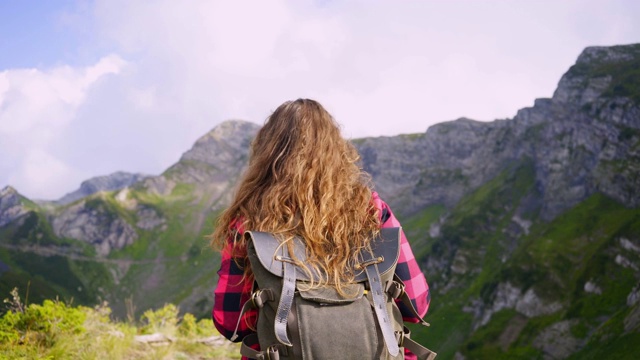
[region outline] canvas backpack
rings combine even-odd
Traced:
[[[420,345],[411,339],[409,330],[404,326],[401,314],[395,300],[401,301],[423,325],[428,325],[417,313],[404,289],[404,283],[394,274],[399,254],[400,228],[385,228],[380,231],[379,236],[372,241],[371,250],[360,254],[361,262],[355,266],[355,282],[346,285],[345,294],[341,294],[333,287],[310,288],[306,286],[313,274],[298,267],[288,251],[271,233],[247,231],[249,259],[257,287],[243,308],[240,317],[250,308],[258,309],[257,333],[245,337],[241,346],[241,355],[260,360],[297,359],[404,359],[404,348],[409,349],[421,359],[433,360],[437,354]],[[299,238],[293,238],[295,259],[304,263],[306,258],[304,242]],[[252,349],[258,343],[261,351]],[[238,336],[234,333],[232,341]]]

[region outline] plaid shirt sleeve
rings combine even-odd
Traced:
[[[238,322],[243,305],[249,300],[252,288],[252,282],[243,277],[243,260],[233,259],[232,242],[223,250],[221,256],[221,266],[218,272],[218,283],[214,291],[214,304],[212,312],[212,316],[215,326],[220,333],[228,339],[231,338],[238,324],[238,337],[235,341],[240,341],[246,336],[254,332],[255,327],[257,320],[257,309],[249,309]]]
[[[414,256],[409,243],[403,231],[401,231],[401,245],[399,257],[396,269],[396,275],[405,283],[405,290],[418,313],[421,317],[425,316],[428,310],[431,297],[428,284],[424,275],[420,269]],[[400,223],[394,215],[388,205],[379,198],[378,194],[374,192],[373,197],[374,204],[380,209],[382,228],[395,227],[401,227]],[[397,304],[403,316],[403,320],[407,322],[417,323],[419,322],[401,302]]]

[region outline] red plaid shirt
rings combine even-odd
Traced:
[[[228,247],[222,251],[221,267],[218,272],[219,278],[214,294],[215,298],[212,316],[215,326],[222,335],[229,339],[233,334],[243,305],[250,298],[253,282],[243,280],[243,270],[231,256],[232,252],[232,242]],[[401,247],[395,273],[400,277],[406,286],[405,290],[418,313],[423,317],[429,308],[430,298],[429,286],[415,259],[410,244],[401,230]],[[400,224],[387,204],[379,198],[378,194],[373,192],[373,200],[381,215],[382,228],[395,227],[400,227]],[[256,325],[258,313],[256,309],[251,309],[244,314],[239,326],[237,342],[252,333]],[[417,319],[399,303],[399,307],[403,316],[404,321],[418,323]],[[414,355],[407,352],[406,359],[415,359]],[[244,229],[238,228],[239,233]]]

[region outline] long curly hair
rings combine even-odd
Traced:
[[[303,239],[307,247],[307,261],[297,263],[308,271],[323,275],[322,279],[311,287],[333,284],[342,294],[345,283],[353,280],[353,268],[360,250],[368,247],[372,238],[378,233],[380,225],[379,214],[373,202],[370,178],[359,166],[360,157],[353,145],[341,136],[339,127],[331,115],[317,101],[306,99],[284,102],[275,110],[258,133],[252,144],[249,164],[232,203],[219,217],[210,241],[213,247],[222,251],[232,240],[235,259],[245,259],[245,276],[252,277],[246,252],[246,238],[237,233],[238,221],[243,229],[275,233],[292,255],[292,240],[296,235]]]

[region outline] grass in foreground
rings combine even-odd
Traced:
[[[239,359],[239,348],[220,336],[209,319],[197,320],[191,313],[180,317],[176,305],[169,304],[158,310],[148,310],[142,316],[138,324],[131,322],[115,322],[110,319],[111,310],[106,303],[93,308],[79,306],[75,307],[57,300],[45,300],[42,305],[37,304],[23,305],[16,289],[11,292],[12,298],[4,300],[9,310],[0,318],[0,358],[17,359],[189,359]],[[145,335],[155,335],[156,341],[152,342]]]

